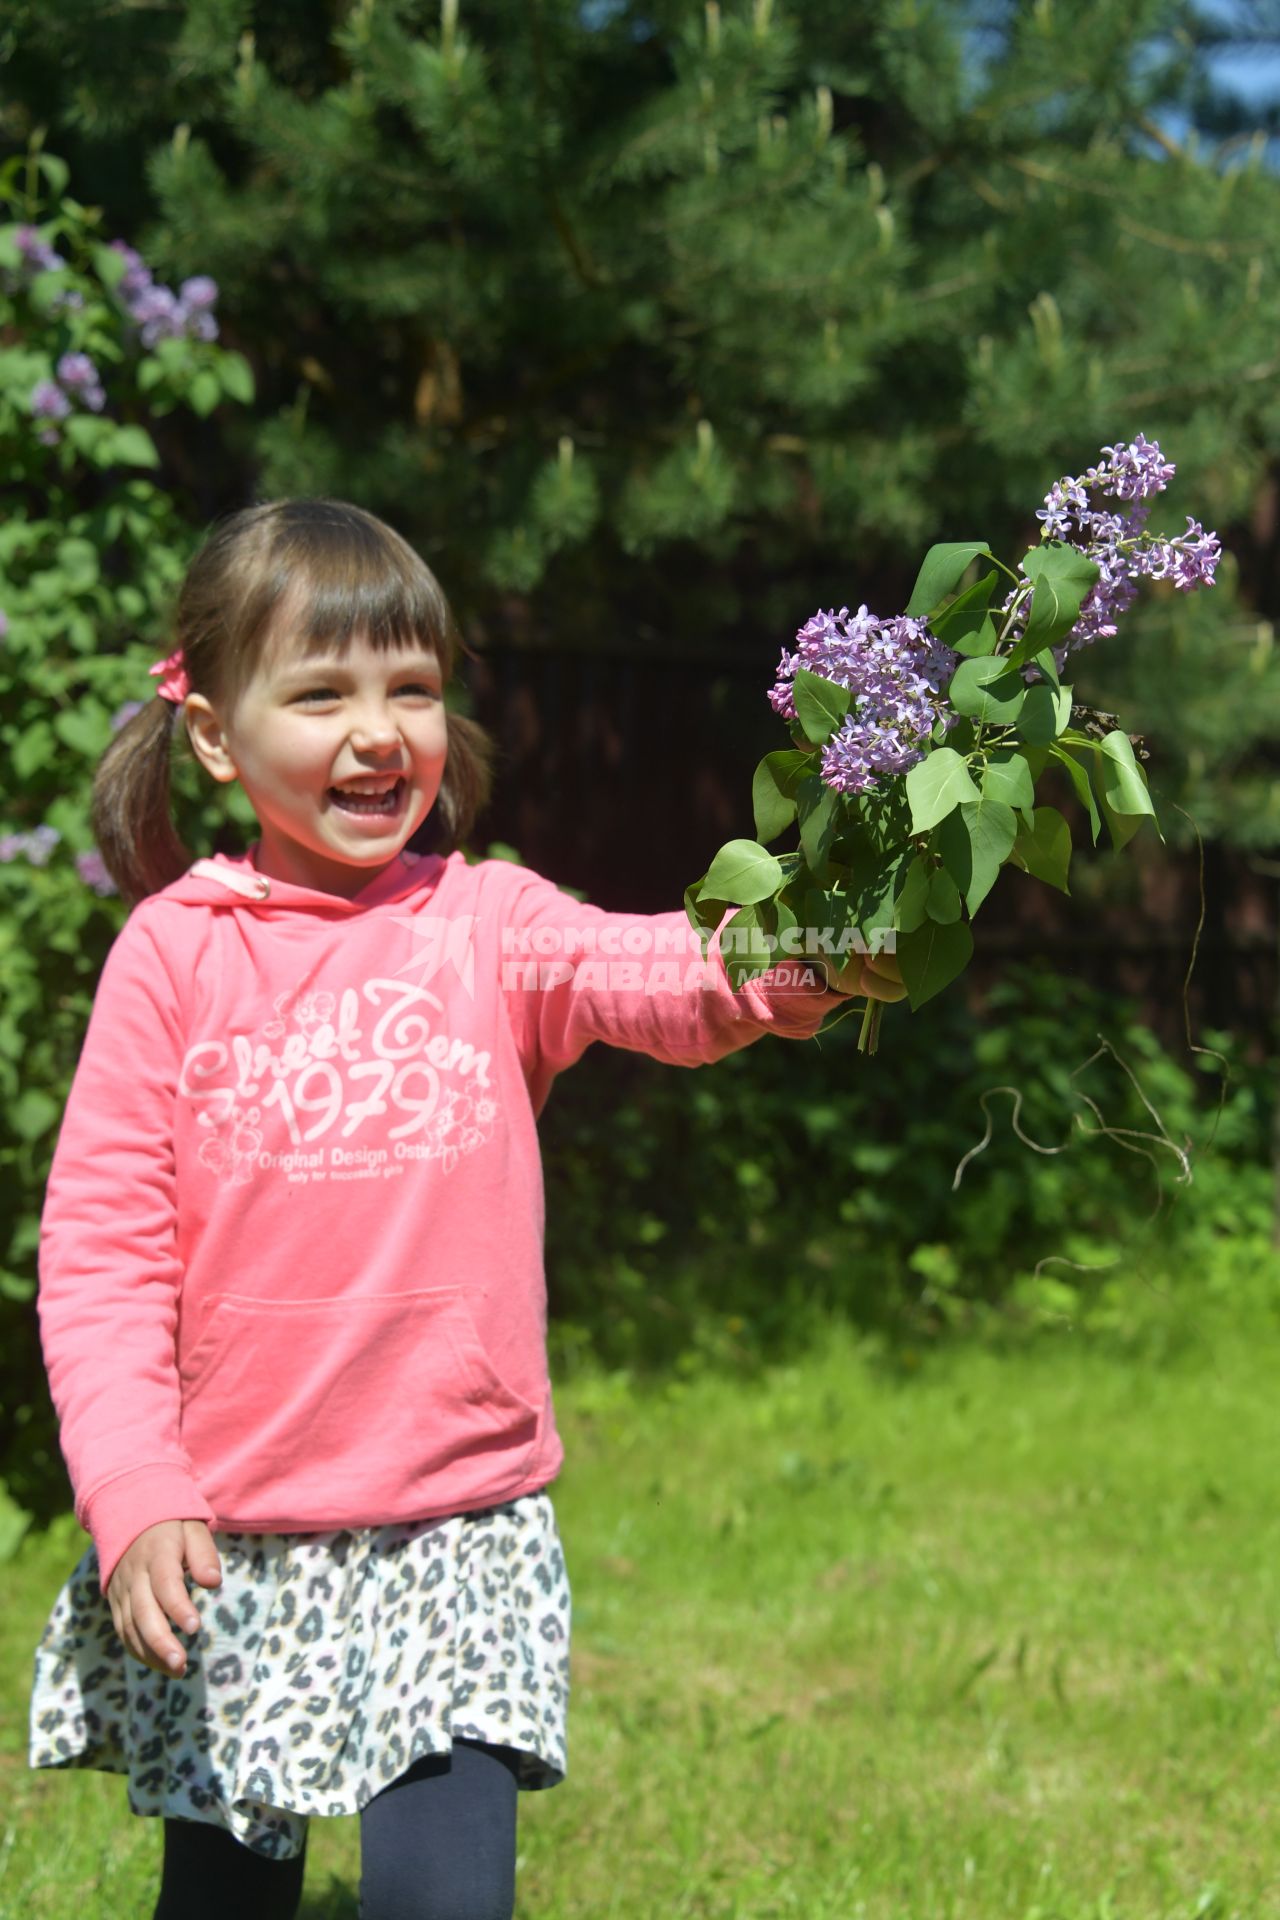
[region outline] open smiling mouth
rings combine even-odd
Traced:
[[[391,785],[380,789],[331,786],[327,791],[330,804],[338,810],[355,815],[392,817],[399,812],[407,784],[403,777],[398,777]]]

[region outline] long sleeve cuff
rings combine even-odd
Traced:
[[[98,1555],[101,1588],[104,1594],[118,1562],[131,1543],[149,1526],[165,1520],[199,1519],[210,1525],[217,1516],[199,1491],[189,1473],[175,1464],[144,1465],[119,1475],[97,1488],[83,1503],[77,1503],[77,1517],[92,1536]]]

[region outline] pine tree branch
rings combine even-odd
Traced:
[[[1243,369],[1225,367],[1217,377],[1195,382],[1181,383],[1126,397],[1125,404],[1133,410],[1164,404],[1173,399],[1184,400],[1207,396],[1221,391],[1225,386],[1229,391],[1242,383],[1254,384],[1272,379],[1280,372],[1280,356],[1267,362]]]
[[[562,206],[546,161],[545,151],[539,140],[538,161],[539,180],[554,228],[583,284],[594,291],[608,284],[608,277],[600,272],[579,240]],[[537,107],[543,121],[547,113],[549,92],[542,32],[542,0],[534,0],[529,12]]]
[[[1184,162],[1188,157],[1184,148],[1178,143],[1157,123],[1144,114],[1140,114],[1137,118],[1136,123],[1140,130],[1156,143],[1171,157]]]
[[[1197,242],[1149,228],[1123,215],[1118,215],[1116,223],[1120,230],[1134,237],[1176,253],[1194,255],[1210,259],[1219,264],[1225,264],[1230,258],[1233,250],[1228,243],[1216,240]],[[1245,246],[1238,251],[1250,252],[1255,250]]]
[[[663,237],[686,226],[722,220],[725,215],[749,209],[757,209],[770,198],[779,198],[813,174],[815,156],[806,156],[802,164],[762,184],[757,177],[748,191],[721,199],[704,208],[694,208],[679,216],[664,215],[660,220],[639,223],[637,230],[648,236]]]
[[[959,176],[975,195],[1000,214],[1009,214],[1012,210],[1010,202],[985,180],[980,176],[970,173],[957,166]]]
[[[1259,242],[1247,241],[1234,243],[1218,240],[1196,241],[1143,226],[1124,214],[1116,214],[1117,227],[1131,235],[1175,252],[1208,258],[1223,265],[1233,257],[1256,254]],[[1103,186],[1095,182],[1074,179],[1043,163],[1023,158],[1010,158],[1007,163],[1012,169],[1040,182],[1121,204],[1130,197],[1124,188]]]

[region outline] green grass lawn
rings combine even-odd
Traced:
[[[753,1383],[710,1378],[640,1394],[622,1379],[583,1373],[559,1393],[569,1463],[556,1492],[576,1604],[569,1781],[522,1801],[520,1920],[804,1916],[809,1920],[1269,1920],[1280,1912],[1280,1335],[1207,1335],[1177,1359],[1149,1365],[1059,1340],[1020,1357],[963,1349],[889,1372],[842,1333],[819,1355]],[[123,1783],[102,1775],[30,1774],[24,1763],[29,1656],[52,1597],[83,1543],[73,1527],[28,1544],[3,1573],[0,1916],[34,1920],[151,1914],[161,1828],[129,1814]],[[359,1826],[348,1819],[313,1824],[304,1915],[355,1920]]]

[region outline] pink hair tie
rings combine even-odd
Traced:
[[[157,692],[160,697],[178,706],[182,705],[191,690],[182,652],[180,647],[165,660],[152,666],[149,670],[151,676],[167,676],[159,681]]]

